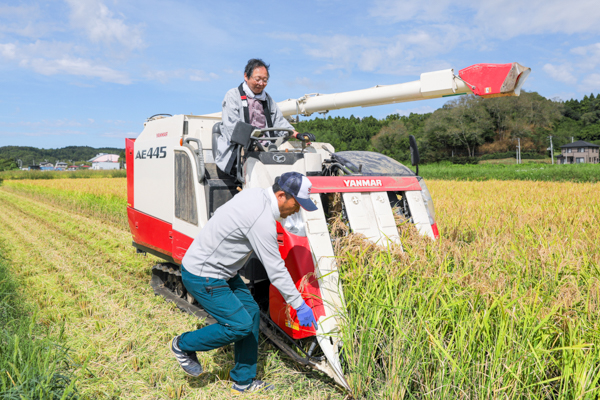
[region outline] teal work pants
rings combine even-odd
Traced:
[[[230,374],[232,380],[242,385],[250,383],[256,376],[257,366],[260,313],[259,308],[239,274],[228,280],[210,278],[197,276],[190,273],[181,265],[182,280],[187,291],[191,293],[198,302],[218,323],[210,325],[194,331],[187,332],[182,334],[179,341],[179,348],[184,351],[209,351],[234,342],[234,355],[235,365]]]

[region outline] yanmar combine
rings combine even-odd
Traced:
[[[159,115],[148,118],[138,139],[126,139],[126,149],[129,225],[137,251],[150,253],[166,261],[154,266],[151,284],[155,291],[184,310],[209,322],[215,322],[184,289],[180,272],[181,261],[190,244],[218,208],[242,190],[255,187],[269,188],[283,172],[295,171],[306,175],[312,182],[311,200],[319,207],[315,212],[300,212],[277,224],[277,236],[282,258],[305,301],[313,310],[320,329],[300,327],[294,311],[271,284],[259,259],[251,257],[240,273],[261,308],[261,332],[290,357],[299,363],[324,372],[341,385],[349,389],[340,360],[341,341],[338,334],[344,308],[344,299],[328,224],[337,197],[343,220],[353,232],[362,234],[379,245],[401,244],[393,212],[400,213],[415,225],[419,232],[435,240],[438,236],[432,199],[423,178],[402,164],[379,153],[360,151],[336,152],[331,144],[315,142],[296,147],[284,137],[272,138],[266,147],[257,140],[258,131],[248,142],[239,144],[236,176],[230,176],[218,170],[214,160],[215,139],[220,133],[220,113],[204,115]],[[517,96],[531,70],[516,63],[503,64],[477,64],[459,71],[458,76],[450,69],[421,74],[418,81],[334,94],[313,94],[277,103],[286,117],[359,106],[371,106],[468,94],[486,97]],[[419,164],[416,144],[412,137],[413,166]]]

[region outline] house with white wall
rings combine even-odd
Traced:
[[[110,154],[100,153],[95,157],[87,161],[92,162],[92,168],[90,169],[97,170],[102,170],[119,169],[119,156],[114,154]]]

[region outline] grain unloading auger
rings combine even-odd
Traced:
[[[341,204],[342,217],[352,230],[383,246],[400,241],[393,213],[398,212],[415,224],[419,232],[434,239],[438,236],[432,200],[423,179],[395,160],[377,153],[358,151],[335,152],[331,145],[319,142],[297,148],[280,137],[265,149],[251,140],[239,157],[237,177],[231,177],[218,170],[214,161],[214,141],[219,133],[220,113],[203,115],[162,115],[149,118],[139,138],[126,140],[128,200],[128,217],[134,245],[139,252],[148,252],[166,260],[154,267],[151,284],[156,292],[192,314],[214,321],[184,289],[179,270],[183,256],[193,240],[217,208],[245,188],[271,186],[276,177],[287,171],[296,171],[307,175],[313,184],[311,198],[318,207],[318,211],[308,213],[303,210],[276,227],[280,251],[292,278],[308,305],[312,307],[319,324],[319,331],[299,326],[294,310],[287,306],[278,291],[271,284],[259,260],[251,257],[240,272],[261,308],[261,332],[295,361],[324,372],[349,390],[340,359],[341,342],[338,334],[344,302],[327,220]],[[304,115],[348,107],[380,105],[472,93],[484,97],[517,95],[531,70],[516,63],[508,64],[479,64],[463,69],[456,76],[451,69],[422,74],[419,81],[327,95],[315,94],[278,103],[285,116]],[[338,192],[342,200],[334,207],[334,198]]]

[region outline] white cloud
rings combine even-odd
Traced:
[[[166,83],[172,79],[188,79],[192,81],[201,81],[201,82],[214,80],[219,78],[219,76],[212,72],[208,73],[202,70],[190,69],[178,69],[174,70],[154,70],[146,72],[145,77],[150,80],[156,80],[162,83]]]
[[[77,48],[74,44],[61,42],[40,40],[35,40],[37,41],[28,44],[12,43],[16,47],[15,49],[19,57],[24,58],[47,58],[52,59],[65,57],[65,55],[80,52],[81,49]]]
[[[556,66],[552,64],[548,63],[543,66],[543,70],[554,79],[560,82],[563,82],[569,84],[574,84],[578,81],[572,73],[572,67],[568,65],[560,65]]]
[[[393,112],[402,116],[408,116],[412,113],[417,114],[422,114],[431,113],[435,111],[434,107],[428,106],[419,106],[421,107],[416,107],[404,109],[397,109]]]
[[[109,66],[107,59],[111,58],[107,53],[112,52],[112,58],[122,59],[128,52],[123,50],[135,50],[143,47],[141,27],[127,24],[123,16],[114,14],[101,0],[65,0],[65,4],[62,8],[70,12],[65,14],[58,4],[52,7],[59,10],[57,16],[47,14],[51,7],[36,3],[15,7],[0,5],[0,35],[10,38],[7,43],[0,44],[0,58],[13,62],[20,67],[30,69],[42,75],[71,75],[89,78],[98,78],[102,81],[128,85],[132,81],[127,73],[116,70],[113,63]],[[100,50],[94,43],[109,46],[108,50]],[[69,18],[70,25],[60,18]],[[85,86],[84,82],[75,82],[76,85]],[[118,51],[114,51],[114,45],[118,45]]]
[[[0,131],[0,135],[5,136],[18,136],[35,137],[56,136],[79,135],[87,135],[87,133],[82,131],[70,130],[37,130],[35,131],[24,131],[26,132],[21,131],[17,132],[11,131],[10,132],[6,131]]]
[[[80,127],[85,125],[85,124],[76,120],[64,118],[64,119],[51,120],[29,121],[7,122],[0,122],[0,126],[21,127],[28,127],[32,128],[37,127],[53,128],[62,127]],[[87,120],[92,122],[94,120]]]
[[[596,43],[590,45],[574,47],[570,51],[568,57],[569,61],[559,65],[549,64],[544,65],[543,70],[555,80],[571,85],[575,85],[579,80],[578,92],[587,93],[591,91],[600,89],[600,74],[595,73],[600,65],[600,43]],[[563,99],[566,97],[559,96]]]
[[[38,4],[33,5],[24,5],[18,6],[0,5],[0,20],[3,20],[0,24],[0,33],[13,34],[23,37],[36,39],[55,31],[60,31],[64,29],[53,20],[43,20],[43,13],[40,12]]]
[[[390,0],[380,0],[375,2],[375,6],[369,10],[369,14],[373,17],[395,22],[420,20],[431,21],[439,21],[448,19],[446,10],[451,3],[449,0],[432,0],[423,2]]]
[[[112,124],[118,126],[124,125],[130,123],[130,121],[118,120],[105,120],[107,121],[103,121],[108,124]]]
[[[571,53],[581,57],[578,61],[579,66],[585,69],[594,69],[600,65],[600,43],[590,45],[586,46],[582,46],[571,49]]]
[[[491,0],[483,2],[479,0],[464,0],[458,3],[447,0],[434,0],[423,2],[400,0],[377,0],[368,11],[372,22],[379,25],[397,24],[399,34],[387,36],[383,35],[352,35],[342,34],[328,35],[271,33],[272,38],[288,42],[298,42],[309,57],[322,61],[322,65],[316,69],[316,73],[334,70],[349,72],[355,70],[378,73],[404,75],[417,75],[425,71],[464,66],[451,64],[445,60],[454,57],[456,52],[470,52],[474,49],[491,52],[499,43],[518,36],[524,41],[533,41],[523,35],[562,33],[592,33],[600,31],[600,8],[595,4],[598,0],[574,0],[566,7],[564,1],[554,0]],[[584,68],[593,68],[600,64],[600,45],[582,49],[573,49],[574,54],[586,53],[586,59],[572,65],[565,60],[546,64],[543,69],[549,75],[562,82],[573,84],[577,82],[577,72]]]
[[[73,27],[85,31],[92,42],[98,43],[111,44],[116,42],[131,50],[143,48],[144,44],[142,37],[141,27],[137,26],[130,26],[125,23],[124,18],[116,18],[104,3],[98,0],[65,0],[71,7],[70,21]]]
[[[481,51],[494,50],[499,42],[515,38],[525,41],[532,41],[526,35],[563,34],[595,34],[600,32],[600,9],[596,0],[573,0],[567,4],[560,0],[486,0],[464,0],[460,2],[452,2],[448,0],[434,0],[418,2],[402,0],[376,0],[369,13],[375,23],[380,25],[395,24],[403,34],[396,36],[397,42],[395,49],[388,43],[383,50],[380,46],[373,45],[368,49],[353,55],[359,60],[358,65],[363,71],[374,71],[390,73],[394,70],[405,72],[420,70],[427,70],[431,66],[437,68],[443,64],[433,60],[456,49],[477,48]],[[600,65],[600,44],[573,49],[573,54],[585,55],[574,69],[594,69]],[[573,73],[565,75],[548,65],[544,70],[556,79],[572,84],[575,80]],[[417,60],[422,60],[419,66]]]
[[[501,37],[513,37],[523,34],[564,33],[568,34],[590,32],[598,32],[600,28],[600,9],[596,0],[573,0],[566,4],[563,0],[532,0],[526,1],[518,0],[472,1],[472,6],[478,10],[475,18],[476,24]]]
[[[572,0],[568,4],[561,0],[489,0],[485,1],[475,0],[464,0],[458,3],[447,0],[434,0],[419,2],[403,0],[378,0],[369,11],[370,15],[384,22],[392,23],[401,22],[416,24],[424,22],[443,22],[455,24],[459,20],[470,29],[473,35],[493,36],[500,38],[509,38],[524,34],[561,33],[571,34],[575,33],[596,32],[600,31],[600,9],[596,0]]]
[[[328,61],[316,73],[330,70],[350,70],[357,68],[362,71],[402,75],[410,75],[419,74],[424,71],[450,67],[447,63],[435,59],[442,54],[450,52],[458,43],[454,36],[447,32],[456,28],[443,25],[433,27],[428,31],[419,29],[411,32],[391,37],[369,37],[344,35],[320,36],[309,34],[273,34],[274,37],[301,42],[307,55],[313,58]]]
[[[50,75],[63,74],[99,78],[103,81],[121,84],[130,84],[131,80],[125,73],[100,65],[95,65],[92,61],[78,58],[67,58],[50,60],[38,58],[22,60],[20,65],[33,69],[34,71],[44,75]]]
[[[600,54],[600,43],[590,45],[586,46],[582,46],[571,49],[571,53],[582,56],[585,56],[589,54]]]
[[[313,92],[322,92],[327,91],[329,85],[325,82],[316,82],[312,79],[308,77],[298,77],[293,80],[287,80],[282,83],[289,88],[294,88],[298,87],[305,88]]]
[[[170,79],[180,77],[182,72],[181,70],[177,71],[172,71],[152,70],[154,71],[149,71],[144,74],[144,77],[149,80],[154,80],[158,81],[162,83],[167,83]]]
[[[55,75],[62,74],[80,76],[94,78],[99,78],[103,81],[121,84],[130,84],[132,79],[125,73],[103,65],[93,60],[67,55],[73,49],[73,45],[62,43],[53,43],[41,41],[37,41],[34,43],[23,46],[14,43],[0,44],[0,54],[7,59],[13,61],[17,62],[19,66],[30,69],[43,75]]]
[[[189,77],[190,81],[207,81],[214,80],[218,78],[218,75],[214,73],[206,73],[205,71],[199,70],[190,70]]]
[[[106,132],[100,135],[101,137],[114,138],[136,138],[141,133],[137,132]]]
[[[8,43],[6,44],[0,44],[0,54],[4,57],[8,59],[14,59],[16,56],[16,45],[12,43]]]
[[[580,91],[584,93],[588,93],[594,90],[600,90],[600,74],[598,73],[594,73],[587,76],[582,80],[582,84],[579,89]]]
[[[18,6],[12,6],[4,4],[0,4],[0,17],[14,18],[31,16],[31,14],[35,9],[34,7]]]

